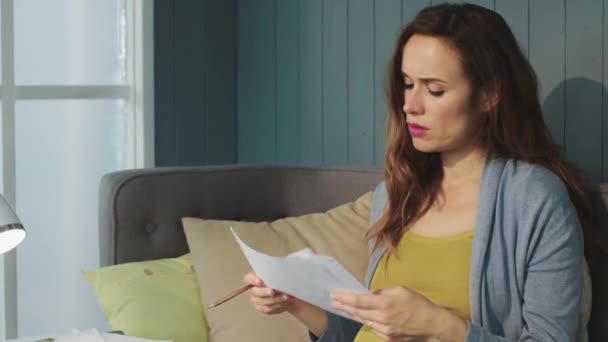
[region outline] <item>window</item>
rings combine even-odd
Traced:
[[[81,270],[99,267],[97,210],[99,180],[103,174],[122,169],[153,166],[153,119],[152,3],[144,0],[1,0],[0,5],[0,21],[1,33],[0,56],[1,145],[2,149],[0,190],[13,204],[28,233],[25,241],[13,252],[4,256],[4,268],[0,274],[0,303],[5,310],[0,310],[0,338],[64,332],[72,328],[105,328],[103,317],[88,286],[81,275]]]

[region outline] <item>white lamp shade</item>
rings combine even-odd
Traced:
[[[15,212],[3,196],[0,196],[0,255],[12,249],[22,242],[26,235],[25,230]]]

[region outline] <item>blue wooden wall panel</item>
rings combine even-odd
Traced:
[[[239,134],[239,162],[263,164],[276,162],[276,79],[275,26],[275,0],[240,0],[238,4],[238,45],[239,53],[237,65],[238,85],[238,110],[237,115]]]
[[[175,2],[175,16],[181,19],[174,22],[175,32],[190,33],[176,35],[174,44],[175,62],[175,87],[180,90],[174,93],[175,101],[174,107],[177,123],[177,143],[179,147],[187,146],[191,148],[177,148],[177,160],[180,165],[200,165],[205,163],[206,147],[204,133],[206,129],[204,93],[205,81],[205,72],[204,68],[191,69],[191,65],[199,63],[205,64],[205,55],[202,40],[205,34],[201,18],[204,11],[202,2]]]
[[[196,1],[160,1],[154,1],[155,37],[154,49],[155,87],[155,160],[157,166],[202,165],[207,164],[230,164],[236,162],[236,78],[236,0],[226,0],[219,2],[210,0]]]
[[[566,5],[566,64],[565,75],[566,79],[565,88],[565,157],[581,166],[591,181],[597,182],[601,180],[602,172],[601,153],[590,153],[590,151],[601,151],[602,145],[602,61],[601,48],[597,49],[602,40],[602,30],[603,8],[602,0],[567,0]]]
[[[298,164],[300,159],[300,144],[301,140],[299,124],[299,34],[298,26],[299,10],[299,0],[283,0],[277,1],[276,30],[277,40],[276,44],[277,66],[277,162],[284,164]]]
[[[349,57],[348,68],[349,82],[348,87],[349,109],[348,134],[348,158],[349,164],[358,165],[371,165],[374,161],[374,136],[374,92],[373,88],[374,80],[374,5],[372,1],[364,0],[349,0],[348,14],[349,18],[348,33],[348,51]]]
[[[385,68],[399,24],[407,23],[421,8],[430,4],[430,0],[375,1],[369,0],[263,1],[241,0],[238,4],[238,69],[239,144],[240,162],[260,162],[260,150],[272,151],[272,144],[278,153],[274,162],[310,164],[382,164],[384,158],[385,110],[384,84]],[[608,133],[608,116],[607,72],[606,11],[605,0],[576,0],[483,0],[475,2],[497,10],[507,21],[538,75],[541,101],[547,123],[556,141],[565,148],[566,157],[582,165],[592,181],[608,177],[608,163],[603,161],[608,154],[604,132]],[[271,114],[265,118],[259,113],[261,104],[265,104]],[[252,46],[263,51],[252,51],[251,41],[266,41]],[[255,71],[241,70],[245,64],[256,67]],[[253,105],[250,118],[243,110]],[[256,37],[266,33],[270,38]],[[266,137],[267,142],[259,144]]]
[[[205,143],[206,149],[205,164],[212,165],[233,164],[236,160],[236,103],[235,99],[236,89],[236,71],[235,67],[236,59],[235,51],[236,47],[236,1],[223,1],[205,0],[204,18],[206,47],[205,51],[213,51],[213,53],[205,53],[206,64],[205,94],[204,95],[206,119]]]
[[[154,6],[154,38],[155,42],[154,46],[155,92],[155,161],[157,166],[163,166],[178,165],[177,154],[177,131],[174,108],[175,94],[174,66],[176,57],[173,52],[174,36],[174,8],[175,2],[171,1],[155,1]]]
[[[402,0],[402,16],[401,21],[404,26],[411,21],[421,9],[431,5],[431,0]]]
[[[461,2],[465,2],[469,3],[474,4],[488,8],[493,10],[494,8],[494,4],[495,0],[466,0],[464,1],[459,1]]]
[[[299,53],[300,57],[299,72],[300,78],[299,101],[300,114],[299,119],[301,140],[300,145],[300,164],[323,164],[323,158],[323,81],[322,73],[323,69],[323,46],[323,5],[322,0],[299,1]]]
[[[495,0],[495,11],[501,14],[511,29],[525,55],[528,56],[528,52],[529,14],[528,10],[529,0]]]
[[[529,3],[530,26],[529,37],[529,59],[538,76],[540,91],[540,98],[546,123],[555,140],[561,147],[564,143],[564,112],[565,94],[563,84],[565,77],[564,69],[565,63],[565,4],[563,0],[534,0]]]
[[[324,132],[323,160],[325,164],[336,165],[347,165],[348,149],[348,96],[347,87],[348,83],[347,30],[348,19],[347,12],[348,4],[347,0],[324,0],[323,5],[323,94]]]
[[[385,0],[383,1],[375,1],[375,14],[374,47],[373,51],[375,52],[374,59],[374,120],[374,165],[383,165],[385,158],[385,147],[386,119],[387,112],[385,87],[387,75],[387,65],[395,45],[401,26],[402,9],[400,0]]]

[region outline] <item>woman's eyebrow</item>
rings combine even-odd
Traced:
[[[447,82],[441,79],[432,77],[420,77],[422,78],[417,78],[424,83],[436,82],[439,83],[447,84]],[[402,71],[402,75],[404,78],[409,77],[406,73]]]

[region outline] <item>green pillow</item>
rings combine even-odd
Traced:
[[[94,291],[101,308],[112,329],[122,331],[127,335],[145,338],[165,340],[170,339],[176,342],[208,342],[208,326],[201,303],[198,283],[193,268],[190,253],[182,257],[121,264],[83,272],[84,276]]]

